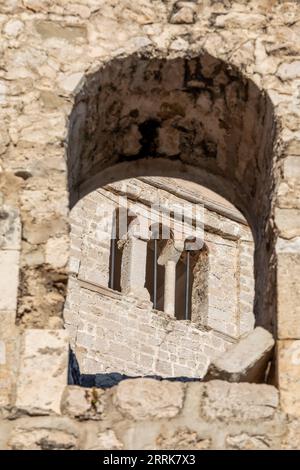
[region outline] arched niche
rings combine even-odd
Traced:
[[[274,147],[276,127],[272,104],[267,94],[258,88],[251,79],[245,77],[235,67],[204,52],[196,56],[188,56],[169,59],[167,56],[153,57],[137,54],[113,60],[94,73],[86,76],[85,83],[76,97],[74,107],[70,118],[67,157],[70,200],[71,207],[82,197],[91,191],[110,182],[136,176],[167,176],[178,177],[196,182],[220,194],[237,207],[246,218],[251,228],[255,244],[255,311],[257,323],[274,331],[276,317],[275,306],[275,235],[272,222],[273,191],[276,184],[275,177]]]

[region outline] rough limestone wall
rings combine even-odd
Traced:
[[[103,63],[120,54],[129,54],[147,48],[155,55],[158,48],[170,55],[187,55],[192,49],[197,53],[203,49],[220,58],[233,64],[270,96],[279,125],[280,145],[277,149],[281,160],[271,169],[280,176],[276,186],[271,178],[259,187],[257,203],[269,201],[272,206],[271,216],[261,236],[267,239],[261,244],[267,252],[268,265],[262,256],[259,266],[262,272],[271,267],[271,275],[267,290],[262,286],[269,311],[277,314],[273,321],[278,340],[278,368],[281,405],[291,415],[300,414],[299,371],[298,353],[300,348],[299,281],[299,226],[299,75],[299,5],[297,1],[264,1],[200,2],[187,22],[183,11],[174,19],[173,2],[142,0],[138,2],[79,0],[75,3],[62,0],[7,0],[0,5],[1,52],[0,95],[1,138],[0,149],[0,179],[1,203],[8,207],[10,215],[20,213],[22,228],[21,259],[19,277],[16,273],[11,284],[7,285],[8,272],[18,271],[18,260],[6,267],[1,262],[0,291],[5,303],[1,308],[1,358],[5,357],[6,364],[0,364],[5,377],[1,384],[1,394],[9,397],[10,387],[6,373],[9,362],[17,365],[16,348],[7,346],[10,340],[17,337],[20,328],[15,328],[16,289],[20,278],[19,312],[18,321],[22,326],[60,328],[67,275],[65,271],[68,255],[68,193],[66,189],[66,166],[64,145],[67,134],[66,122],[72,109],[72,100],[78,89],[77,85],[88,71],[98,70]],[[290,440],[300,438],[296,423],[290,425]],[[275,259],[274,244],[274,230],[278,237]],[[5,422],[2,428],[7,431],[12,423]],[[278,297],[274,295],[275,275]],[[116,34],[111,42],[111,30]],[[247,182],[247,174],[242,175]]]
[[[0,449],[106,449],[110,450],[125,449],[191,449],[297,449],[300,445],[300,421],[282,412],[279,406],[279,393],[275,387],[263,384],[232,384],[222,381],[184,383],[146,379],[132,379],[124,381],[108,390],[66,386],[68,363],[68,335],[61,330],[26,329],[21,338],[21,362],[17,380],[15,397],[10,406],[1,407],[0,422]]]
[[[62,386],[56,391],[59,407],[55,413],[45,408],[39,411],[29,407],[7,411],[0,421],[0,449],[18,449],[51,450],[56,449],[133,450],[137,449],[156,450],[192,450],[221,449],[244,450],[297,449],[300,444],[300,422],[290,419],[278,409],[278,392],[274,387],[266,385],[235,384],[219,381],[183,384],[165,381],[158,382],[152,379],[132,379],[123,382],[109,390],[89,389],[73,386]],[[26,415],[26,411],[30,412],[31,416]]]

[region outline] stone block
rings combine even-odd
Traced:
[[[164,433],[158,435],[156,439],[157,449],[162,450],[205,450],[210,449],[211,445],[211,439],[200,435],[195,431],[186,427],[181,427],[171,434],[165,431]]]
[[[288,179],[299,179],[300,177],[300,160],[299,156],[289,156],[284,159],[284,177]]]
[[[288,423],[287,431],[283,437],[282,441],[281,450],[298,450],[299,452],[300,446],[300,420],[296,418]]]
[[[68,356],[68,336],[65,330],[49,330],[27,329],[23,334],[21,349],[20,367],[17,384],[16,407],[21,410],[33,415],[40,414],[60,413],[61,398],[67,382]]]
[[[299,281],[300,273],[300,253],[291,253],[284,252],[280,253],[277,253],[277,281],[278,329],[278,337],[281,339],[300,339],[300,285]]]
[[[35,21],[35,28],[44,41],[54,38],[69,41],[67,42],[73,43],[77,41],[77,40],[86,36],[86,27],[78,25],[72,26],[61,25],[59,22],[51,21],[45,21]]]
[[[290,156],[300,156],[300,142],[299,138],[295,137],[297,138],[288,141],[286,145],[286,152],[289,156],[285,157],[284,162],[284,170],[286,166],[286,161],[289,167],[290,159],[289,155]],[[299,125],[297,121],[295,123],[295,129],[297,129]],[[295,165],[295,160],[292,160]],[[295,115],[293,115],[293,118],[295,118]],[[298,162],[297,167],[299,164]]]
[[[19,279],[19,252],[15,250],[2,250],[0,253],[0,310],[15,310],[17,303],[17,295]]]
[[[45,262],[49,264],[55,268],[61,268],[66,266],[68,262],[69,256],[69,238],[66,236],[60,236],[62,237],[51,238],[47,241],[45,249]]]
[[[6,346],[4,341],[0,340],[0,365],[2,365],[6,364]]]
[[[124,446],[122,442],[118,439],[114,431],[110,429],[108,429],[98,434],[96,440],[93,447],[91,448],[94,450],[122,450]]]
[[[114,403],[120,410],[123,414],[137,420],[141,420],[149,418],[171,418],[178,415],[183,406],[184,392],[183,385],[179,383],[164,381],[160,382],[152,379],[132,379],[121,382],[116,388],[114,398]]]
[[[300,235],[300,210],[292,208],[276,208],[275,213],[275,222],[277,227],[279,231],[279,235],[285,238],[290,239]]]
[[[1,249],[6,250],[19,250],[21,241],[21,223],[18,210],[14,208],[7,206],[2,206],[0,213],[0,245]]]
[[[102,416],[104,409],[104,393],[102,390],[91,388],[92,389],[75,386],[67,386],[63,395],[62,399],[61,410],[63,414],[66,414],[73,418],[76,418],[80,420],[86,420],[90,419],[95,420],[100,420]]]
[[[8,440],[8,448],[12,450],[74,450],[78,448],[79,437],[75,426],[64,419],[62,421],[58,421],[51,419],[51,422],[48,421],[36,422],[32,419],[21,420],[13,429]]]
[[[235,11],[231,11],[228,13],[223,15],[221,14],[216,16],[215,24],[217,28],[231,28],[233,29],[237,28],[254,29],[261,27],[265,24],[266,20],[265,16],[257,13],[253,13],[247,12],[247,15],[243,12]]]
[[[11,387],[15,379],[16,367],[17,362],[16,360],[18,348],[17,333],[14,323],[11,324],[10,312],[0,312],[0,383],[0,406],[8,405],[10,402]],[[14,320],[15,315],[13,317]]]
[[[207,421],[222,420],[229,420],[229,422],[238,422],[251,421],[255,422],[258,420],[271,419],[274,415],[279,402],[278,397],[278,392],[276,388],[272,386],[264,384],[252,384],[244,383],[236,384],[217,380],[206,383],[206,393],[203,394],[200,404],[200,413]]]
[[[278,380],[280,395],[280,404],[282,409],[285,413],[299,417],[300,415],[300,340],[280,340],[277,342]]]
[[[215,359],[210,365],[205,380],[217,379],[226,380],[230,382],[254,382],[258,383],[263,381],[268,361],[270,360],[272,350],[275,342],[272,336],[268,331],[261,327],[257,327],[248,335],[232,346]]]
[[[297,61],[293,61],[288,63],[284,63],[280,65],[277,72],[277,76],[279,76],[283,81],[288,80],[294,79],[300,77],[300,62],[299,60]]]
[[[227,436],[226,441],[226,448],[233,450],[266,450],[270,449],[269,439],[267,435],[252,434],[244,433],[239,434]]]

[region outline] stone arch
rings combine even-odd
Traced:
[[[129,177],[167,175],[191,180],[203,185],[225,197],[239,209],[247,219],[252,230],[256,248],[255,255],[255,275],[256,285],[255,308],[257,323],[271,330],[275,330],[275,260],[274,256],[275,236],[272,222],[273,194],[276,183],[274,151],[276,124],[272,102],[266,93],[260,90],[251,79],[247,78],[235,67],[202,51],[197,55],[169,58],[165,55],[133,54],[125,58],[114,59],[98,71],[87,76],[85,82],[75,98],[75,103],[70,118],[68,145],[68,179],[71,207],[87,193],[106,183]]]

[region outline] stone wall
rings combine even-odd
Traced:
[[[65,449],[122,450],[128,449],[165,450],[195,450],[218,449],[246,450],[299,449],[300,428],[298,422],[289,420],[278,408],[278,392],[274,387],[266,385],[234,384],[218,381],[185,384],[149,379],[130,379],[109,390],[89,389],[75,386],[61,387],[60,394],[60,408],[56,415],[49,415],[49,410],[43,412],[44,416],[39,416],[35,410],[29,409],[31,417],[18,410],[17,419],[10,420],[9,412],[1,419],[0,449],[27,449],[42,450]]]
[[[220,381],[184,383],[142,378],[128,379],[109,389],[89,388],[66,385],[68,361],[68,338],[65,332],[56,330],[26,329],[21,338],[22,357],[16,383],[16,394],[10,405],[1,408],[0,423],[0,449],[107,449],[111,450],[134,449],[188,449],[192,450],[211,449],[294,449],[299,448],[300,430],[299,421],[281,411],[279,404],[279,393],[275,387],[264,384],[237,384]]]
[[[20,262],[21,238],[21,224],[19,211],[13,207],[8,205],[2,204],[0,211],[0,311],[0,406],[8,404],[10,400],[10,392],[14,384],[17,365],[15,354],[18,349],[18,333],[16,323],[17,300]]]
[[[131,376],[154,375],[165,377],[203,377],[212,359],[219,355],[232,344],[230,340],[217,334],[212,330],[201,329],[189,321],[179,321],[162,312],[152,310],[152,305],[107,289],[103,289],[86,283],[70,279],[69,286],[70,291],[65,312],[66,329],[70,332],[71,344],[82,374],[88,374],[116,372]]]
[[[195,279],[193,288],[192,321],[177,321],[165,313],[154,311],[151,302],[144,302],[108,289],[111,227],[114,210],[118,207],[118,195],[126,196],[130,208],[137,202],[144,214],[151,204],[159,201],[164,204],[184,205],[188,196],[200,202],[201,188],[185,191],[181,189],[181,181],[177,179],[178,190],[173,189],[171,194],[162,177],[159,190],[150,183],[134,179],[121,182],[91,193],[80,200],[71,212],[71,240],[70,269],[72,274],[69,280],[67,298],[64,313],[65,325],[71,336],[71,345],[78,361],[81,373],[86,374],[117,372],[134,376],[145,375],[203,377],[211,361],[241,336],[251,331],[254,323],[253,307],[254,291],[253,268],[253,242],[250,230],[239,213],[231,207],[221,207],[228,212],[227,217],[218,213],[204,199],[204,241],[207,248],[207,268],[201,262],[195,268]],[[197,296],[199,289],[203,290],[202,278],[197,281],[197,272],[207,271],[206,291],[201,294],[207,296],[207,310],[200,304]],[[240,217],[240,221],[231,219]],[[142,261],[137,259],[137,265]],[[175,181],[171,181],[174,188]]]
[[[34,327],[60,329],[68,275],[69,205],[91,190],[120,176],[160,175],[179,176],[204,184],[231,200],[246,216],[255,239],[256,313],[257,322],[273,331],[277,339],[276,380],[279,387],[280,410],[288,414],[282,446],[299,447],[299,424],[294,418],[300,414],[299,355],[300,344],[299,285],[299,140],[299,2],[274,0],[232,0],[227,2],[199,1],[188,14],[185,6],[159,0],[119,1],[7,0],[0,5],[1,55],[0,80],[0,168],[1,234],[10,239],[7,221],[15,219],[21,230],[16,245],[1,250],[0,394],[2,406],[14,407],[16,372],[19,362],[19,336],[24,329]],[[27,446],[32,448],[33,429],[37,426],[42,433],[38,446],[51,446],[57,436],[65,446],[82,445],[81,423],[69,428],[70,442],[63,432],[70,422],[68,418],[25,417],[18,421],[1,421],[1,440],[5,447],[10,430],[18,423],[20,435],[28,439]],[[152,135],[155,147],[146,139],[138,146],[139,116],[153,124],[158,119],[165,122]],[[126,83],[135,87],[141,99],[131,99],[134,109],[117,106],[123,81],[123,99],[126,94]],[[182,81],[179,98],[172,96],[172,84],[177,85],[172,65],[177,60],[189,83]],[[162,109],[148,107],[152,92],[167,99]],[[193,122],[182,122],[185,99],[189,104]],[[144,424],[133,437],[132,446],[137,446],[145,428]],[[103,157],[103,148],[118,161],[109,175],[109,168],[115,160]],[[145,153],[159,147],[160,156],[145,157]],[[107,84],[101,98],[98,77]],[[162,64],[165,73],[162,87],[159,69]],[[44,384],[35,376],[35,388]],[[243,436],[253,431],[240,428]],[[233,422],[235,417],[229,412],[228,419]],[[169,139],[169,130],[177,135]],[[44,337],[46,347],[51,337]],[[106,140],[96,140],[105,134]],[[269,432],[278,436],[276,429]]]

